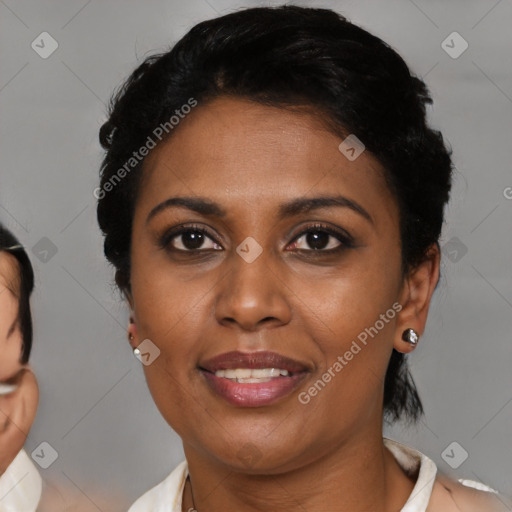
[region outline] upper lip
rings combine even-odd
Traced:
[[[304,364],[298,361],[277,353],[269,351],[248,352],[232,351],[211,358],[199,364],[200,368],[213,373],[219,370],[228,369],[245,368],[252,369],[275,368],[286,370],[291,373],[295,373],[307,371],[308,367]]]

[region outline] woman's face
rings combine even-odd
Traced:
[[[146,158],[144,176],[135,210],[132,237],[131,303],[137,331],[134,346],[149,338],[154,345],[142,345],[144,368],[151,393],[164,418],[182,437],[186,449],[231,467],[270,472],[297,467],[321,457],[355,436],[381,431],[384,376],[398,330],[397,316],[403,291],[398,207],[386,185],[378,162],[365,151],[352,162],[338,149],[341,139],[327,131],[311,114],[287,111],[237,99],[221,98],[199,106],[182,121],[169,140],[157,148]],[[195,209],[178,203],[171,198],[189,198]],[[187,227],[185,234],[172,234],[181,227]]]
[[[17,261],[12,255],[4,251],[0,251],[0,350],[1,354],[0,361],[0,381],[4,381],[14,376],[21,367],[20,361],[22,346],[22,337],[20,327],[18,321],[18,314],[19,302],[16,292],[19,288],[19,269]]]

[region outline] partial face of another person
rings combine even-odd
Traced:
[[[297,468],[327,454],[348,440],[379,430],[380,436],[384,379],[391,352],[405,327],[422,328],[408,323],[414,316],[407,304],[412,295],[402,276],[398,207],[385,182],[381,166],[367,151],[351,162],[337,149],[342,139],[329,132],[313,114],[265,106],[240,99],[220,98],[198,107],[174,130],[172,137],[147,157],[134,215],[131,256],[131,302],[136,329],[134,346],[149,338],[161,353],[144,368],[149,388],[162,415],[184,440],[185,448],[232,469],[245,470],[247,456],[252,459],[251,472],[271,473]],[[352,345],[360,334],[373,327],[364,344]],[[252,369],[279,369],[279,374],[248,373]],[[146,341],[148,362],[157,354]],[[183,197],[196,199],[195,205],[185,205]],[[228,373],[238,367],[246,372]]]
[[[18,319],[20,284],[20,267],[15,257],[4,251],[0,251],[0,401],[0,476],[5,472],[22,448],[35,417],[39,395],[37,382],[33,372],[25,369],[21,362],[23,340],[21,329]]]
[[[20,361],[22,349],[22,335],[18,319],[20,278],[18,262],[15,257],[4,251],[0,251],[0,348],[1,352],[0,365],[0,382],[11,378],[18,372],[21,367]]]

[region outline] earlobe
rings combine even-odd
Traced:
[[[409,273],[405,278],[401,294],[400,301],[402,308],[397,317],[394,346],[397,351],[404,353],[409,353],[416,347],[420,337],[424,331],[432,296],[439,278],[440,253],[438,244],[433,244],[429,249],[424,260],[413,269]]]

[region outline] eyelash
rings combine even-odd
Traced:
[[[325,233],[337,239],[341,244],[332,249],[297,249],[297,251],[311,253],[316,256],[336,254],[348,248],[354,247],[354,240],[349,234],[342,230],[335,229],[327,225],[319,223],[316,223],[307,227],[293,238],[291,244],[295,243],[301,238],[311,233]],[[199,225],[184,225],[167,231],[161,238],[159,242],[160,247],[168,251],[195,254],[206,251],[205,249],[192,249],[186,250],[173,248],[171,245],[172,240],[186,233],[199,233],[207,237],[216,244],[220,245],[210,233],[209,230]],[[216,249],[206,249],[209,251],[216,251]]]

